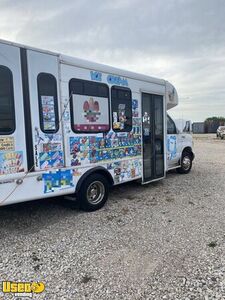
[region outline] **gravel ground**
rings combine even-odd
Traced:
[[[217,140],[211,135],[197,135],[195,139],[195,159],[192,172],[187,175],[181,175],[171,172],[165,180],[142,187],[135,182],[114,188],[106,205],[102,210],[92,213],[83,213],[64,204],[58,199],[39,201],[1,208],[0,213],[0,274],[2,280],[41,281],[46,282],[46,291],[40,295],[34,295],[33,299],[67,300],[84,299],[177,299],[181,300],[196,299],[225,299],[225,195],[225,141]],[[4,295],[3,299],[12,299]]]

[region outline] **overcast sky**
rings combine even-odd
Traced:
[[[170,111],[171,115],[178,118],[182,117],[194,121],[202,121],[207,117],[215,115],[225,116],[225,0],[115,0],[111,1],[103,0],[0,0],[0,38],[13,41],[78,57],[166,79],[173,83],[177,89],[180,101],[178,107]]]

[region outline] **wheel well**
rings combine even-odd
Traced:
[[[182,156],[184,152],[185,154],[185,152],[190,154],[192,158],[193,161],[194,157],[194,154],[191,147],[185,147],[182,152]]]
[[[79,190],[82,184],[86,178],[92,174],[100,174],[104,176],[107,180],[109,184],[109,186],[112,186],[114,183],[114,181],[111,174],[104,168],[102,167],[96,167],[94,168],[89,170],[82,175],[78,182],[76,186],[76,193]]]

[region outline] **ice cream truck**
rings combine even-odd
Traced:
[[[0,40],[0,206],[32,200],[58,196],[76,199],[81,209],[91,211],[101,208],[107,200],[110,187],[137,179],[142,185],[165,178],[168,170],[175,168],[181,173],[187,173],[191,170],[193,158],[192,139],[189,132],[181,133],[166,112],[178,104],[178,97],[175,87],[168,81],[123,70],[105,65],[79,59],[10,42]]]

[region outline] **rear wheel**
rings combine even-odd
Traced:
[[[99,209],[103,207],[108,198],[109,188],[109,184],[107,180],[103,175],[97,173],[93,174],[92,174],[85,179],[77,193],[77,196],[80,208],[85,211],[94,211]]]
[[[185,152],[182,154],[181,163],[181,167],[177,169],[177,172],[181,174],[185,174],[189,173],[192,167],[192,157],[191,153],[187,152]]]

